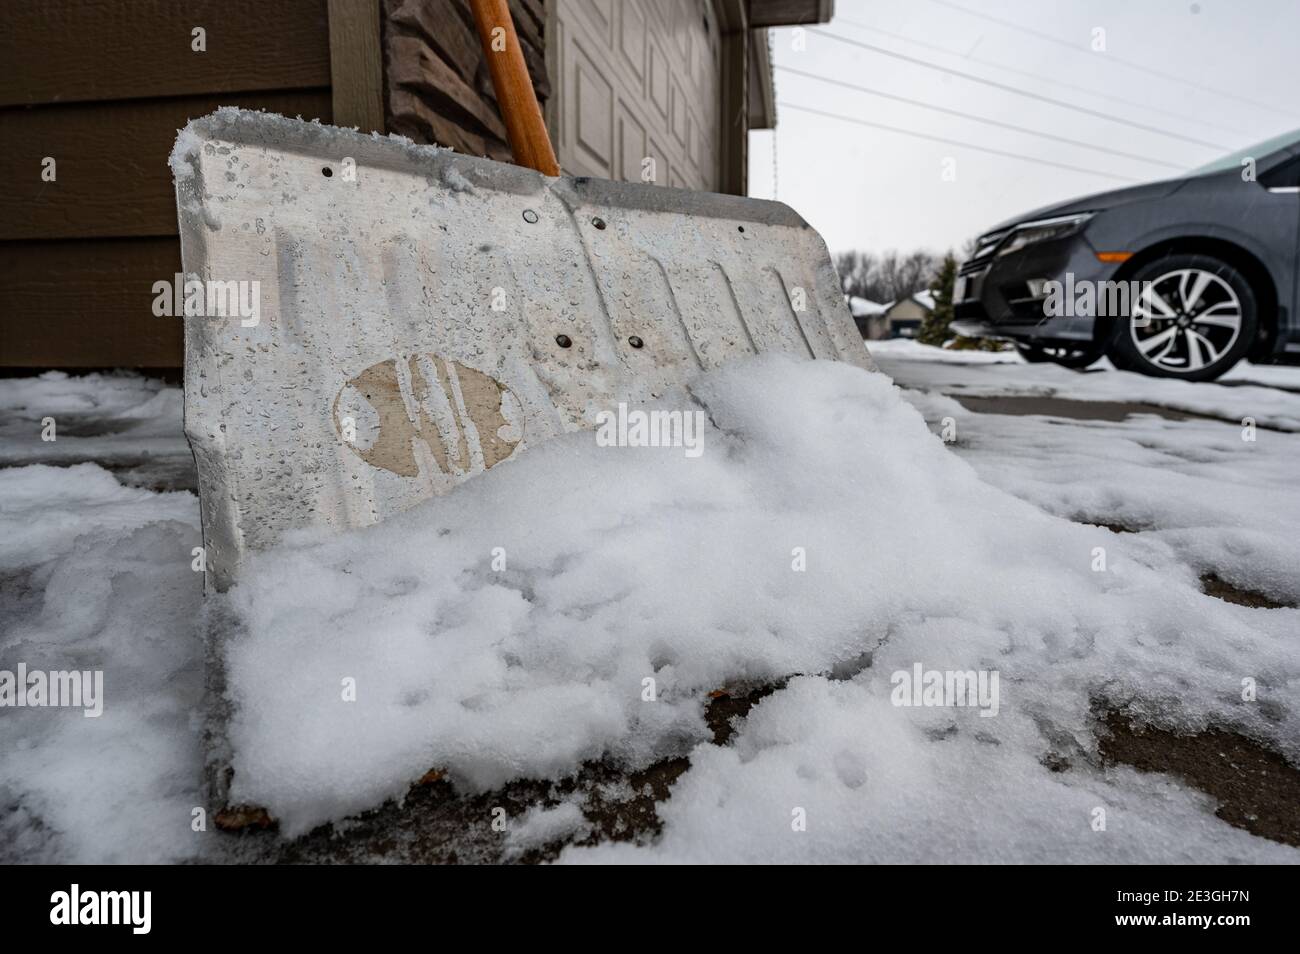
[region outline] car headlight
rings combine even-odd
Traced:
[[[975,249],[970,257],[970,261],[980,260],[991,254],[996,247],[1009,233],[1010,229],[1002,229],[980,235],[975,241]]]
[[[1009,255],[1029,246],[1043,242],[1067,237],[1078,232],[1097,213],[1084,213],[1026,222],[1016,226],[1011,235],[997,252],[998,257]]]

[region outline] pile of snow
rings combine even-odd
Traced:
[[[199,544],[197,499],[190,493],[158,494],[121,485],[110,473],[91,463],[68,467],[30,466],[0,471],[0,670],[100,671],[103,679],[102,715],[86,718],[81,708],[6,708],[0,711],[0,860],[101,863],[152,862],[196,857],[206,836],[193,830],[193,809],[202,805],[198,790],[202,762],[198,734],[202,690],[201,639],[193,623],[202,605],[202,575],[192,570],[192,549]],[[106,406],[118,391],[107,378],[96,383]]]
[[[307,532],[254,559],[227,601],[241,628],[225,648],[235,715],[233,800],[267,806],[290,836],[401,794],[434,766],[463,790],[482,791],[519,777],[560,777],[601,755],[635,766],[690,751],[693,766],[675,787],[653,857],[836,860],[1297,860],[1295,853],[1217,821],[1208,800],[1167,779],[1098,766],[1094,709],[1106,704],[1163,727],[1193,732],[1211,723],[1233,727],[1300,759],[1300,658],[1293,649],[1297,611],[1236,608],[1201,594],[1194,570],[1166,550],[1056,518],[987,484],[945,448],[887,378],[840,364],[765,357],[700,376],[683,398],[708,414],[703,455],[689,458],[678,448],[604,448],[587,432],[549,442],[390,523],[336,537]],[[999,674],[997,715],[970,708],[896,705],[894,673],[922,670]],[[772,682],[805,674],[757,706],[733,748],[704,746],[706,694],[723,685]],[[575,821],[569,811],[527,823],[522,840]],[[1260,701],[1243,702],[1242,679],[1256,680]],[[1109,813],[1106,833],[1093,830],[1098,807]],[[646,849],[610,846],[595,858]],[[791,830],[802,809],[806,831]]]

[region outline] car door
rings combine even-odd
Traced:
[[[1287,153],[1258,175],[1257,184],[1267,193],[1262,201],[1269,207],[1268,214],[1256,220],[1268,223],[1268,236],[1262,236],[1268,241],[1272,260],[1268,263],[1278,285],[1279,307],[1283,310],[1279,317],[1279,337],[1285,342],[1289,340],[1300,349],[1300,325],[1296,309],[1300,302],[1300,187],[1300,154]]]

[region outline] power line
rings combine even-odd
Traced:
[[[1109,148],[988,118],[972,115],[962,111],[939,106],[800,70],[776,64],[775,69],[876,96],[986,124],[1083,148],[1094,150],[1129,159],[1181,170],[1183,166],[1137,154]]]
[[[1057,78],[1005,65],[990,59],[982,58],[957,50],[865,24],[848,18],[837,16],[834,22],[894,39],[915,46],[964,59],[988,67],[1078,92],[1093,97],[1202,126],[1208,125],[1203,118],[1189,115],[1146,104],[1136,103],[1119,96],[1105,93],[1080,85],[1066,82]],[[1248,135],[1247,131],[1215,121],[1209,124],[1224,131],[1240,135]]]
[[[1282,115],[1294,118],[1294,111],[1289,111],[1212,87],[1111,54],[1107,54],[1107,60],[1156,77],[1186,85],[1192,88],[1248,104]],[[981,12],[947,0],[930,0],[934,3],[1060,45],[1079,53],[1088,53],[1075,44],[1061,37]]]
[[[984,85],[1109,121],[1198,145],[1222,151],[1229,148],[1221,144],[1204,141],[1138,122],[1114,116],[1095,110],[1021,89],[981,77],[955,70],[921,59],[814,28],[807,28],[807,32],[893,58],[908,62]]]
[[[968,148],[973,150],[1080,173],[1128,182],[1136,182],[1140,181],[1130,177],[1103,172],[993,148],[887,125],[788,102],[777,102],[779,106],[843,121],[927,140]]]

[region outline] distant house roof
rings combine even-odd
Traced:
[[[917,321],[921,316],[917,312],[929,313],[934,310],[934,302],[932,293],[926,289],[903,299],[888,303],[885,307],[885,314],[892,319],[897,317],[901,320]]]
[[[856,296],[845,296],[851,313],[854,318],[868,317],[883,314],[887,310],[888,305],[875,302],[868,299]]]

